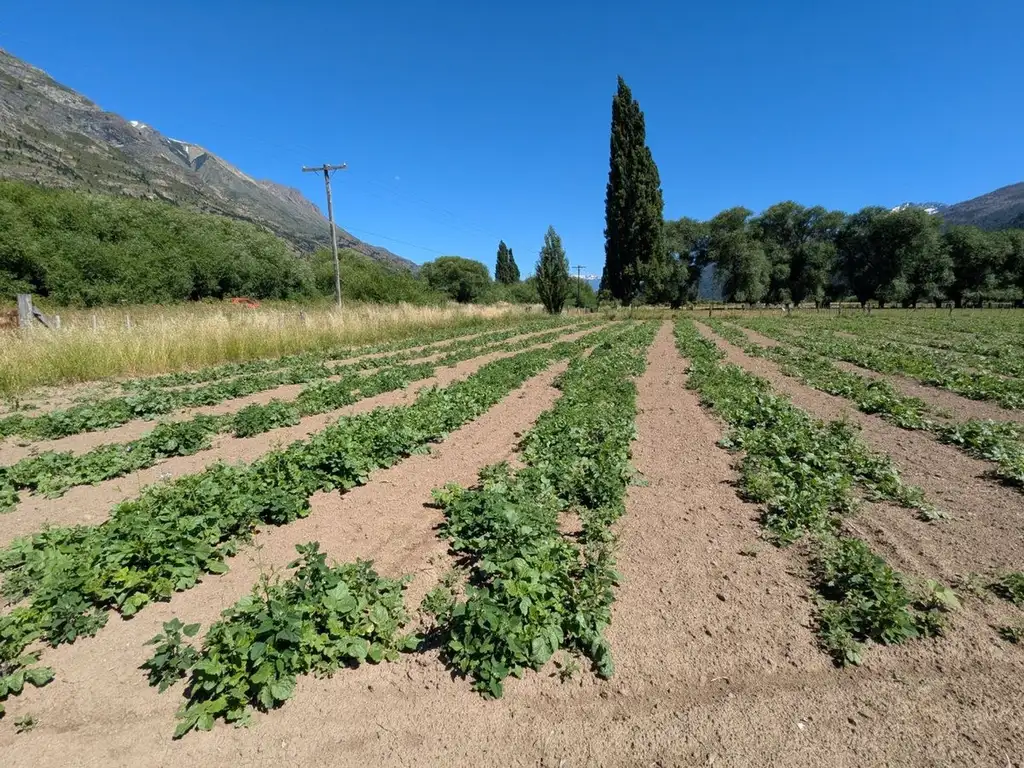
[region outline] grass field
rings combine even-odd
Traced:
[[[80,388],[55,389],[0,417],[0,706],[0,749],[11,766],[112,765],[330,764],[335,765],[1024,765],[1024,316],[1011,311],[896,312],[644,312],[560,317],[462,314],[350,318],[324,314],[273,342],[274,311],[191,320],[196,349],[127,362],[131,354],[79,375],[37,374],[33,384],[119,375],[82,399]],[[28,366],[36,334],[14,353]],[[90,317],[68,337],[93,334]]]
[[[294,304],[268,302],[256,309],[219,302],[184,305],[127,307],[89,310],[59,310],[62,330],[54,333],[37,324],[30,332],[0,332],[0,397],[21,397],[35,388],[92,381],[105,378],[142,376],[231,362],[238,362],[310,351],[319,352],[350,345],[373,344],[401,338],[425,329],[449,330],[485,326],[494,322],[515,322],[523,313],[522,307],[504,306],[450,305],[443,307],[404,305],[349,304],[340,310],[327,306],[302,310]]]

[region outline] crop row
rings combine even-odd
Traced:
[[[994,401],[1008,409],[1024,409],[1024,381],[1002,377],[994,373],[961,368],[940,352],[929,354],[897,341],[879,339],[869,342],[840,336],[820,327],[805,327],[799,335],[791,332],[784,323],[766,318],[745,320],[747,326],[781,341],[798,346],[832,360],[842,360],[877,372],[909,376],[927,385],[942,388],[971,399]]]
[[[122,382],[122,389],[132,391],[189,385],[253,373],[258,373],[323,361],[339,361],[371,354],[394,353],[425,346],[440,346],[446,342],[468,336],[502,334],[514,335],[555,328],[571,324],[577,319],[564,316],[541,316],[536,318],[516,321],[514,329],[501,329],[502,319],[489,322],[486,326],[462,327],[455,329],[444,328],[422,332],[398,341],[357,346],[348,345],[313,352],[309,351],[270,359],[262,359],[209,366],[198,370],[177,372]],[[423,356],[431,351],[420,351]]]
[[[1016,377],[1024,376],[1024,354],[1021,338],[1018,334],[965,332],[945,332],[940,335],[935,331],[918,328],[912,325],[899,327],[889,323],[868,323],[837,318],[830,322],[829,327],[855,335],[859,341],[871,343],[896,340],[919,350],[922,354],[934,356],[945,364],[991,372],[1001,375]]]
[[[295,365],[279,371],[249,374],[197,387],[178,390],[146,389],[129,395],[110,398],[92,403],[86,403],[34,416],[19,413],[0,419],[0,438],[16,435],[29,440],[54,439],[84,432],[98,431],[118,426],[137,419],[152,419],[179,409],[212,405],[286,385],[300,384],[430,355],[430,350],[397,352],[386,357],[333,366],[327,365],[323,359],[306,359]],[[513,329],[487,334],[476,341],[482,343],[498,341],[521,334],[520,330]]]
[[[622,332],[619,327],[602,329],[574,342],[565,342],[489,363],[464,381],[423,392],[412,405],[386,408],[342,419],[311,437],[270,453],[250,465],[231,466],[219,463],[197,474],[145,489],[139,498],[118,504],[102,525],[55,528],[18,540],[0,554],[4,596],[18,606],[0,618],[0,677],[8,677],[30,667],[25,650],[37,640],[56,646],[94,633],[105,624],[111,609],[130,617],[152,600],[164,600],[195,585],[204,573],[226,572],[225,558],[235,553],[260,524],[283,525],[309,514],[309,498],[315,491],[345,490],[365,482],[371,472],[421,450],[482,413],[557,358],[571,357],[586,347]]]
[[[928,431],[942,442],[955,446],[969,455],[995,464],[992,474],[1001,481],[1024,490],[1024,426],[1011,422],[975,419],[958,422],[938,421],[928,405],[918,398],[903,395],[887,381],[871,379],[836,367],[831,360],[813,352],[786,345],[767,347],[752,342],[736,327],[718,320],[708,321],[716,332],[751,355],[776,361],[784,373],[816,389],[848,399],[862,412],[877,415],[903,429]]]
[[[889,645],[941,632],[943,611],[957,604],[951,590],[932,581],[916,588],[881,559],[864,541],[844,534],[842,520],[856,509],[858,495],[892,501],[905,507],[920,508],[925,504],[921,490],[904,484],[888,457],[869,452],[848,423],[818,421],[773,392],[769,383],[737,366],[721,362],[722,352],[702,337],[691,321],[682,318],[676,325],[677,344],[682,355],[690,360],[688,387],[697,391],[702,403],[722,417],[730,429],[720,444],[744,455],[740,461],[742,492],[747,499],[764,505],[763,525],[778,544],[787,544],[805,536],[810,538],[818,602],[816,616],[819,642],[838,664],[860,663],[867,640]]]
[[[459,672],[474,677],[475,686],[487,695],[500,696],[504,678],[542,665],[561,647],[591,656],[600,674],[611,675],[611,656],[602,632],[609,622],[614,583],[610,524],[622,513],[625,488],[629,480],[629,443],[633,436],[636,391],[629,377],[641,373],[654,328],[640,325],[597,346],[590,357],[575,359],[556,383],[563,393],[554,407],[543,415],[521,443],[524,468],[514,474],[505,463],[483,469],[477,489],[449,486],[434,493],[446,515],[443,533],[472,568],[464,601],[446,603],[436,614],[432,644],[440,641],[446,659]],[[157,648],[146,666],[151,682],[163,690],[185,675],[189,676],[176,735],[211,727],[217,718],[241,724],[248,720],[252,706],[267,711],[291,697],[299,674],[330,674],[341,666],[394,658],[399,651],[426,647],[425,638],[400,634],[407,617],[401,598],[402,581],[381,579],[367,562],[329,567],[315,543],[299,547],[298,571],[286,581],[262,581],[211,628],[199,650],[186,639],[199,629],[174,620],[151,643]],[[584,532],[578,543],[563,536],[558,529],[559,516],[572,510],[584,518]]]
[[[27,490],[55,497],[78,485],[104,481],[149,467],[168,457],[190,455],[208,448],[213,434],[230,432],[236,437],[249,437],[281,427],[296,425],[304,417],[336,410],[364,398],[403,388],[411,383],[434,375],[437,369],[495,351],[513,351],[552,341],[563,334],[558,330],[526,338],[513,343],[501,342],[486,344],[478,338],[449,346],[445,357],[433,363],[412,365],[396,362],[370,375],[352,371],[337,381],[312,383],[290,401],[274,400],[266,404],[250,405],[233,414],[219,416],[197,415],[188,420],[159,424],[153,431],[139,439],[118,444],[103,445],[83,454],[50,451],[26,458],[9,467],[0,467],[0,513],[11,510],[19,500],[18,490]]]
[[[654,328],[647,324],[573,362],[558,384],[563,394],[552,410],[544,413],[523,441],[521,458],[525,468],[513,473],[506,464],[483,469],[478,487],[470,489],[449,486],[435,494],[447,517],[441,532],[470,567],[465,599],[452,605],[440,617],[443,654],[459,673],[472,677],[475,687],[487,696],[502,696],[504,678],[541,667],[560,647],[589,658],[600,676],[611,676],[614,663],[603,631],[609,623],[615,584],[613,523],[624,511],[625,492],[631,478],[630,443],[635,433],[636,390],[632,379],[645,369],[645,350],[653,338]],[[560,532],[559,519],[572,512],[582,521],[582,533],[575,542]]]

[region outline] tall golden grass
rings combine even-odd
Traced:
[[[192,305],[123,307],[92,310],[54,310],[61,318],[61,330],[51,331],[39,325],[29,329],[0,333],[0,395],[12,397],[41,386],[70,384],[116,377],[132,377],[197,368],[213,364],[274,357],[305,351],[323,351],[347,345],[373,344],[403,338],[427,329],[484,327],[516,322],[525,314],[522,307],[459,305],[432,307],[408,305],[347,304],[341,308],[306,308],[283,304],[252,309],[233,305],[200,303]]]

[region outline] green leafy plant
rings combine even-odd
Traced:
[[[432,376],[438,367],[452,365],[498,348],[507,353],[556,339],[561,334],[560,330],[510,343],[504,341],[519,332],[514,330],[484,335],[465,342],[445,345],[445,356],[434,364],[407,365],[402,361],[409,355],[420,355],[422,351],[366,361],[350,370],[337,381],[317,381],[304,388],[293,401],[274,400],[266,404],[249,406],[232,415],[217,417],[198,414],[190,420],[158,424],[151,433],[135,441],[101,446],[84,454],[48,452],[25,459],[10,467],[0,469],[0,513],[13,508],[19,501],[18,490],[26,490],[57,497],[76,485],[100,482],[151,466],[168,457],[192,454],[209,447],[211,435],[229,430],[237,437],[249,437],[282,427],[297,424],[300,418],[341,408],[363,398],[402,388],[414,381]],[[354,370],[362,365],[378,365],[382,369],[363,377]],[[577,324],[582,329],[594,324]]]
[[[297,676],[308,674],[329,675],[343,667],[396,659],[400,651],[415,648],[419,639],[399,634],[407,618],[401,595],[407,580],[388,580],[376,575],[370,562],[329,566],[317,542],[296,547],[300,557],[288,567],[297,569],[289,579],[281,581],[262,580],[249,595],[223,614],[223,618],[211,627],[191,671],[185,702],[178,713],[179,723],[174,734],[177,739],[194,728],[209,730],[217,719],[242,725],[248,721],[251,707],[266,711],[280,706],[294,694]]]
[[[195,665],[199,657],[198,651],[183,639],[195,637],[201,626],[197,623],[184,625],[179,619],[175,618],[163,624],[163,632],[150,640],[146,645],[156,645],[155,654],[140,667],[147,670],[150,685],[158,686],[161,693],[176,682],[186,676]]]
[[[995,594],[1001,598],[1017,605],[1024,606],[1024,572],[1009,572],[1001,575],[992,580],[989,584],[989,589]]]
[[[912,595],[898,574],[870,549],[865,542],[851,537],[827,541],[818,563],[818,588],[823,598],[818,615],[821,644],[839,664],[860,664],[862,657],[863,641],[870,640],[882,644],[899,644],[918,637],[938,634],[942,628],[941,612],[955,607],[958,603],[947,588],[934,584],[924,603]]]
[[[1005,625],[998,628],[999,635],[1006,641],[1013,644],[1024,644],[1024,624],[1016,625]]]

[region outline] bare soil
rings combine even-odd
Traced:
[[[618,669],[608,682],[582,672],[564,684],[549,669],[509,682],[503,699],[486,701],[449,673],[433,653],[405,655],[398,662],[342,671],[330,679],[301,679],[293,700],[242,730],[218,724],[213,731],[170,741],[181,686],[159,696],[135,667],[148,656],[142,644],[171,616],[207,623],[248,589],[259,573],[284,565],[294,544],[316,538],[334,558],[373,557],[384,574],[416,573],[410,604],[447,569],[446,551],[433,530],[441,514],[425,505],[430,488],[450,480],[470,483],[480,465],[512,456],[518,435],[553,401],[552,370],[534,379],[479,420],[455,432],[428,456],[417,456],[373,475],[369,484],[344,495],[318,496],[310,519],[259,533],[258,545],[233,559],[230,571],[126,621],[115,618],[97,637],[46,653],[57,672],[55,683],[11,701],[0,731],[5,766],[256,766],[273,765],[396,766],[768,765],[773,766],[1024,766],[1024,654],[963,623],[943,639],[894,648],[871,648],[861,668],[839,670],[815,647],[812,606],[802,551],[775,548],[759,539],[758,508],[737,498],[732,457],[715,445],[723,431],[685,387],[685,369],[665,325],[649,352],[649,369],[638,382],[639,408],[633,461],[646,483],[630,487],[626,515],[618,525],[620,585],[609,636]],[[15,735],[12,722],[26,712],[39,721],[31,732]]]
[[[740,330],[754,343],[766,348],[773,348],[782,346],[782,343],[774,339],[747,328],[737,325],[736,327]]]

